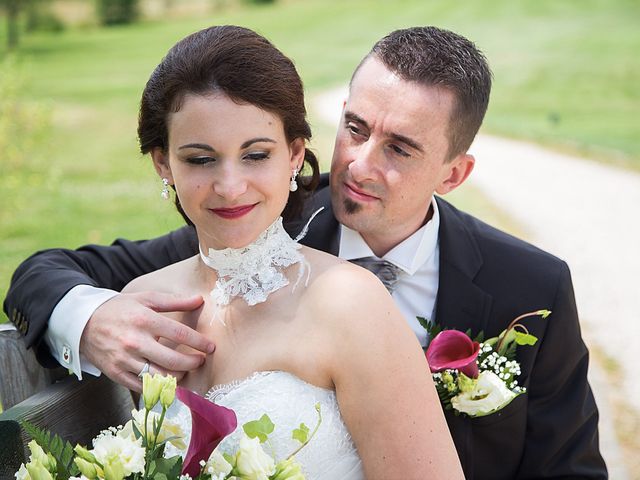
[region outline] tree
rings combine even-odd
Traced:
[[[18,45],[19,39],[19,26],[18,22],[20,7],[23,2],[20,0],[0,0],[0,5],[5,9],[7,20],[7,48],[12,49]]]
[[[97,5],[97,12],[100,22],[104,25],[110,25],[130,23],[136,20],[138,16],[138,0],[98,0]]]

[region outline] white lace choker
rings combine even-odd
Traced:
[[[221,250],[210,249],[207,256],[200,249],[200,255],[204,263],[218,273],[218,279],[211,293],[211,297],[218,306],[227,306],[234,297],[241,297],[251,306],[265,301],[270,294],[290,283],[282,271],[293,264],[299,263],[300,267],[294,289],[310,266],[300,251],[301,245],[297,242],[302,236],[298,236],[295,241],[288,235],[282,224],[282,218],[280,217],[269,227],[252,243],[244,247],[236,249],[228,248]]]

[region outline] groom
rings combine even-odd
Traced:
[[[427,335],[415,320],[416,315],[431,318],[444,327],[496,336],[516,315],[544,308],[554,312],[548,319],[529,319],[527,329],[540,340],[534,345],[517,350],[522,371],[519,380],[528,390],[500,412],[474,419],[446,415],[467,479],[562,478],[607,478],[606,468],[598,450],[598,412],[587,380],[588,352],[581,338],[569,269],[563,261],[509,236],[460,211],[434,194],[445,194],[462,184],[473,170],[474,158],[466,153],[481,124],[489,99],[491,75],[485,59],[472,43],[457,34],[431,27],[398,30],[379,41],[353,74],[337,137],[330,173],[308,205],[309,213],[321,205],[326,208],[314,221],[303,243],[349,259],[374,256],[395,264],[400,273],[392,296],[424,346]],[[205,337],[162,316],[160,312],[198,308],[201,298],[175,298],[156,293],[125,295],[92,287],[121,288],[134,277],[197,253],[194,231],[186,227],[146,243],[120,240],[111,247],[88,246],[76,251],[55,250],[39,253],[22,264],[15,273],[4,309],[32,346],[36,346],[42,362],[51,361],[50,354],[80,375],[80,369],[98,373],[93,364],[113,379],[138,390],[136,367],[141,357],[148,360],[154,371],[170,371],[178,375],[199,365],[203,356],[181,354],[158,345],[157,338],[163,336],[207,354],[214,348]],[[300,230],[302,223],[287,226],[292,233]]]

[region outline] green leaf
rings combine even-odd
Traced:
[[[501,342],[500,348],[497,353],[500,355],[506,356],[505,354],[508,349],[515,340],[517,332],[513,328],[507,331],[500,334]]]
[[[537,341],[537,337],[534,337],[536,336],[530,334],[517,331],[513,330],[515,331],[515,342],[519,345],[534,345]]]
[[[268,435],[272,433],[274,429],[274,425],[267,414],[263,414],[263,416],[258,420],[251,421],[244,424],[243,427],[244,432],[251,438],[259,438],[260,442],[263,443],[268,439]]]
[[[299,427],[299,428],[293,430],[292,433],[292,438],[299,441],[300,443],[304,443],[308,441],[309,428],[303,423],[301,423]]]
[[[166,479],[179,478],[182,467],[182,458],[179,456],[176,456],[168,458],[159,457],[154,460],[155,466],[153,477],[155,479]]]
[[[73,460],[74,456],[74,450],[72,445],[58,436],[36,426],[27,421],[20,421],[22,427],[29,435],[33,439],[41,446],[46,453],[49,453],[56,459],[58,478],[67,478],[78,475],[79,471]]]

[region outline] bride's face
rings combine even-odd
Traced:
[[[183,210],[195,225],[202,249],[241,248],[253,241],[282,213],[287,201],[292,170],[302,165],[304,154],[304,140],[297,139],[290,143],[286,139],[282,122],[278,117],[251,104],[237,104],[222,93],[206,96],[186,95],[179,111],[171,114],[168,119],[169,151],[153,150],[152,156],[159,175],[168,179],[170,184],[174,185]]]

